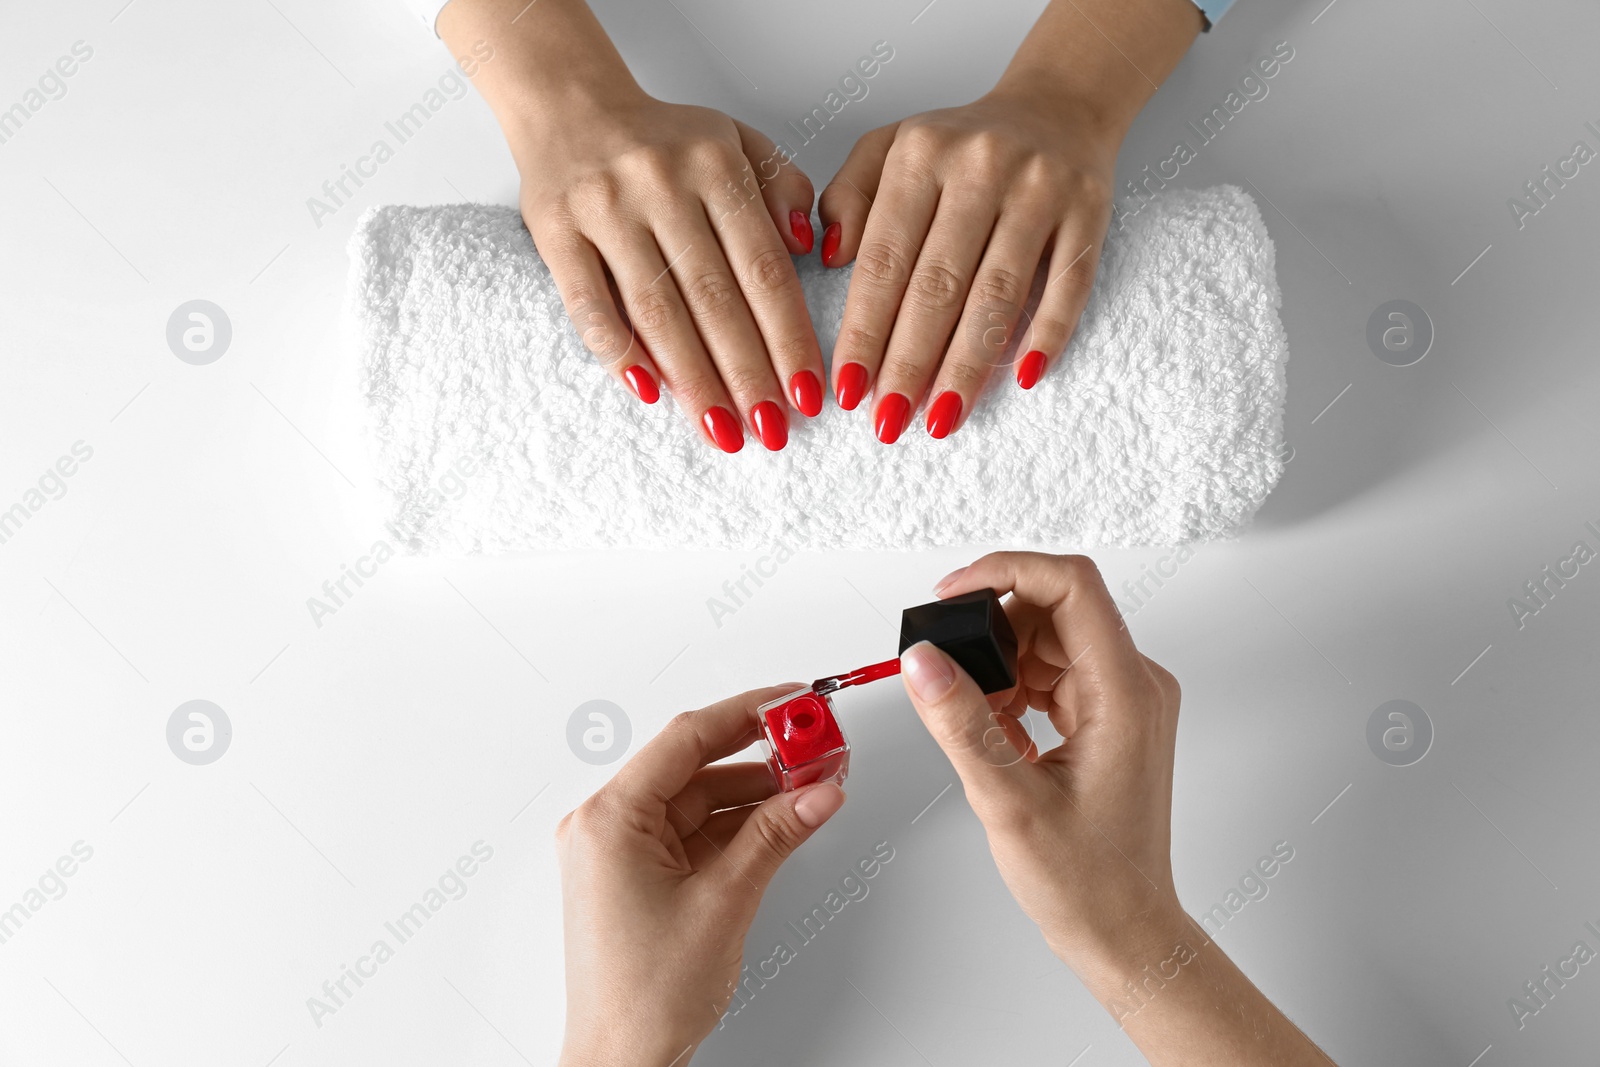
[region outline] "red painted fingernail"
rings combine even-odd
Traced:
[[[881,443],[892,444],[897,440],[907,425],[911,411],[910,400],[900,393],[889,393],[878,402],[875,422],[876,434]]]
[[[1037,350],[1032,350],[1026,354],[1017,366],[1016,375],[1018,383],[1023,389],[1031,389],[1040,379],[1044,370],[1047,358],[1044,352]]]
[[[801,370],[792,376],[790,382],[790,393],[798,410],[807,417],[816,417],[822,409],[822,393],[820,383],[816,375],[808,370]]]
[[[837,254],[841,239],[841,224],[836,222],[826,227],[824,232],[821,249],[821,258],[824,266],[833,266],[832,260]]]
[[[962,410],[962,398],[957,392],[948,390],[939,395],[929,407],[927,415],[927,430],[930,436],[936,439],[943,439],[953,431]]]
[[[778,451],[784,447],[788,439],[787,419],[782,409],[774,401],[763,401],[754,407],[751,413],[751,421],[763,445],[770,451]]]
[[[635,364],[627,368],[623,374],[625,380],[641,401],[647,404],[655,404],[659,398],[659,388],[656,382],[649,372],[641,365]]]
[[[710,439],[722,450],[727,453],[737,453],[742,448],[744,441],[744,434],[739,422],[725,407],[713,406],[703,416],[703,426]]]
[[[837,377],[836,395],[839,405],[846,410],[853,410],[865,395],[868,381],[868,374],[865,366],[856,362],[847,362],[840,370]]]
[[[791,232],[796,240],[802,245],[801,253],[808,253],[812,250],[814,238],[813,230],[809,218],[799,210],[791,210],[790,217]]]

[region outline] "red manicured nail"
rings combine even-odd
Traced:
[[[910,400],[900,393],[889,393],[878,402],[875,422],[876,434],[881,443],[892,444],[897,440],[907,425],[911,411]]]
[[[1016,373],[1018,384],[1024,389],[1031,389],[1040,379],[1044,370],[1047,358],[1044,352],[1037,350],[1031,350],[1018,363]]]
[[[864,396],[868,381],[868,373],[864,365],[854,362],[848,362],[839,370],[836,395],[839,405],[846,410],[854,410]]]
[[[801,370],[792,376],[790,382],[790,393],[798,410],[807,417],[815,417],[821,412],[823,400],[820,383],[816,375],[808,370]]]
[[[710,438],[720,449],[727,453],[737,453],[742,448],[744,441],[744,434],[739,422],[725,407],[713,406],[703,416],[703,427]]]
[[[659,388],[656,382],[649,372],[641,365],[635,364],[627,368],[623,374],[625,380],[641,401],[647,404],[655,404],[659,398]]]
[[[772,401],[763,401],[754,407],[751,413],[751,421],[763,445],[770,451],[778,451],[784,447],[788,439],[787,419],[782,409]]]
[[[790,217],[791,232],[796,240],[803,246],[800,252],[808,253],[812,250],[814,238],[813,230],[809,218],[799,210],[791,210]]]
[[[943,439],[953,431],[962,410],[962,398],[957,392],[948,390],[940,394],[930,406],[927,415],[927,430],[930,436],[936,439]]]
[[[824,266],[833,266],[832,260],[837,254],[841,239],[841,224],[836,222],[826,227],[824,232],[821,250],[821,258]]]

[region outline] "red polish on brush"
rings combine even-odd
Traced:
[[[840,690],[900,674],[901,663],[898,657],[814,681],[809,687],[764,704],[757,709],[767,763],[781,792],[820,782],[843,783],[849,770],[850,746],[839,723],[833,696]],[[907,609],[902,613],[900,652],[921,641],[931,641],[957,662],[986,693],[1001,692],[1016,685],[1017,642],[996,591],[985,589]]]

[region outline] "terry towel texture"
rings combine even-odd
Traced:
[[[365,213],[352,239],[350,290],[371,459],[391,535],[410,551],[460,553],[594,547],[872,549],[996,544],[1057,549],[1177,544],[1233,536],[1248,523],[1280,476],[1286,352],[1272,242],[1253,200],[1236,186],[1164,193],[1108,237],[1091,300],[1067,353],[1031,392],[1016,387],[1008,355],[960,431],[941,442],[925,435],[919,415],[896,446],[877,442],[866,405],[848,413],[830,403],[815,420],[792,413],[789,446],[768,454],[753,436],[736,456],[711,447],[668,399],[646,407],[604,373],[570,326],[555,287],[515,209],[495,206],[379,207]],[[831,352],[851,271],[827,270],[812,255],[797,262],[823,353]]]

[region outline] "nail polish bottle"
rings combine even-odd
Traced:
[[[758,707],[763,747],[777,786],[785,792],[818,782],[844,783],[849,767],[850,746],[836,716],[832,695],[839,690],[900,673],[899,657],[819,680],[806,687]],[[999,692],[1016,685],[1017,641],[995,590],[986,589],[904,610],[899,645],[900,652],[925,639],[938,646],[971,675],[985,693]]]
[[[780,790],[787,792],[813,783],[827,781],[842,784],[848,772],[850,748],[838,723],[830,698],[809,687],[762,705],[759,710],[763,743],[769,767]]]

